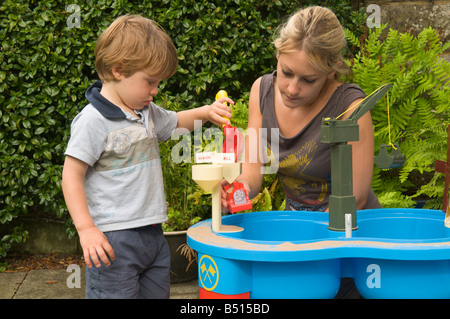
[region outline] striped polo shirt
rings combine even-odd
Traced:
[[[147,107],[136,112],[139,117],[134,117],[109,101],[100,94],[101,82],[97,81],[86,91],[86,97],[90,103],[74,118],[71,127],[71,136],[65,154],[78,159],[89,165],[84,182],[89,211],[97,227],[103,232],[124,229],[135,228],[167,221],[167,212],[158,142],[167,140],[172,134],[177,124],[177,116],[175,112],[168,111],[152,103]]]

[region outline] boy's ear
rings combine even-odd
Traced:
[[[115,80],[121,80],[123,75],[123,68],[121,64],[115,64],[112,69],[112,73],[114,77]]]

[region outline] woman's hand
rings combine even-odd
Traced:
[[[227,200],[226,194],[227,196],[227,191],[224,189],[231,184],[226,180],[225,179],[221,181],[221,196],[222,212],[229,212]],[[249,193],[250,195],[250,187],[247,181],[243,179],[236,179],[237,182],[242,183],[244,188],[248,195]]]

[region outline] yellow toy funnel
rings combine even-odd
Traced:
[[[221,197],[220,182],[223,177],[223,171],[222,166],[213,164],[209,164],[205,165],[192,165],[192,179],[201,187],[206,191],[212,193],[212,228],[214,232],[219,232],[221,228]]]
[[[223,176],[230,184],[234,181],[235,181],[237,177],[241,174],[241,167],[240,163],[222,163],[223,171]]]
[[[212,230],[215,232],[234,232],[241,231],[244,229],[241,227],[230,225],[222,225],[221,220],[222,216],[221,209],[221,191],[220,182],[223,177],[223,169],[222,165],[210,164],[203,164],[199,165],[192,165],[192,179],[202,188],[206,191],[212,193]],[[236,174],[235,170],[231,169],[232,174]]]
[[[208,165],[192,165],[192,179],[203,189],[207,192],[211,192],[218,183],[222,180],[223,176],[223,168],[219,165],[212,164]]]

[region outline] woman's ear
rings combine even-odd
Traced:
[[[327,77],[328,80],[332,80],[334,77],[336,73],[336,71],[334,71],[330,73],[329,74]]]
[[[336,70],[332,72],[326,77],[330,80],[334,78],[336,73]],[[343,64],[341,63],[346,63],[340,60],[336,63],[337,68],[338,68]]]

